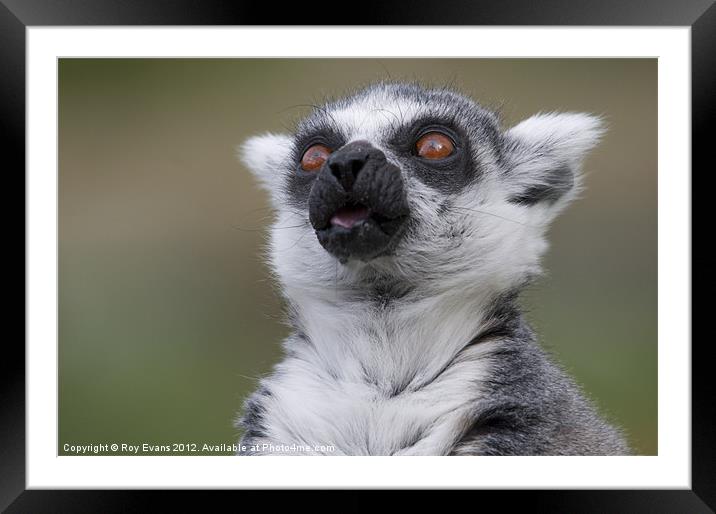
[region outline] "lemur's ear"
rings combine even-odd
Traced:
[[[597,144],[605,129],[603,121],[597,116],[581,113],[546,113],[533,116],[523,121],[506,132],[505,137],[506,156],[508,167],[506,178],[509,192],[508,201],[524,205],[533,205],[537,204],[552,205],[561,200],[570,198],[578,188],[580,165],[587,152]]]
[[[267,133],[262,135],[251,137],[238,147],[238,156],[258,180],[261,185],[271,193],[275,193],[279,187],[282,176],[292,149],[292,139],[289,135]]]

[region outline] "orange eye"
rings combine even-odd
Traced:
[[[433,160],[446,158],[452,154],[455,150],[454,145],[450,138],[438,132],[430,132],[417,139],[416,146],[417,153],[420,157]]]
[[[308,149],[304,154],[301,160],[301,168],[305,171],[313,171],[319,169],[328,158],[331,152],[331,150],[325,146],[320,144],[315,144]]]

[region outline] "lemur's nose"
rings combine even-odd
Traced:
[[[384,164],[386,160],[385,156],[382,151],[376,148],[366,141],[355,141],[346,145],[330,155],[327,164],[330,171],[336,178],[346,192],[351,191],[358,176],[366,167],[373,166],[380,166]]]
[[[337,149],[326,159],[312,183],[308,199],[309,220],[315,230],[319,243],[330,253],[344,263],[351,259],[358,259],[366,262],[380,255],[388,255],[403,233],[410,213],[401,170],[396,164],[390,163],[384,153],[367,141],[361,140],[351,142]]]

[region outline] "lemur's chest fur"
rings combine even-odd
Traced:
[[[249,415],[255,422],[243,443],[253,445],[246,453],[281,453],[355,455],[448,455],[469,427],[477,406],[484,393],[484,380],[489,376],[490,354],[498,341],[492,340],[471,341],[471,334],[483,332],[490,323],[479,316],[466,317],[462,308],[442,309],[430,301],[421,305],[430,309],[422,315],[408,310],[383,317],[380,312],[358,309],[351,312],[324,304],[320,309],[335,323],[325,323],[318,331],[305,322],[308,333],[291,337],[285,342],[289,355],[262,384],[248,404]],[[361,325],[350,324],[357,319],[364,319]],[[290,445],[297,445],[298,450],[291,451]],[[304,310],[304,319],[311,319]]]
[[[393,312],[362,308],[344,309],[340,304],[306,302],[298,314],[301,329],[285,341],[286,356],[246,402],[242,424],[245,430],[241,443],[241,454],[414,455],[617,455],[629,452],[617,430],[604,422],[574,384],[539,347],[514,302],[513,294],[494,299],[490,302],[452,302],[450,294],[412,302]]]
[[[481,377],[486,374],[487,361],[475,355],[471,361],[460,364],[421,388],[399,392],[393,395],[374,384],[331,377],[307,363],[289,358],[281,367],[285,372],[281,371],[264,385],[269,396],[261,398],[261,390],[256,401],[261,401],[261,419],[262,433],[249,442],[258,446],[255,452],[342,455],[447,455],[468,427],[477,403],[481,396]],[[278,446],[292,444],[301,446],[294,451]]]

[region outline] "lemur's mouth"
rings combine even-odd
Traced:
[[[396,244],[403,231],[409,212],[401,171],[398,167],[388,162],[383,152],[363,140],[348,144],[331,155],[317,175],[309,195],[309,217],[321,245],[330,253],[343,262],[353,259],[368,261],[376,257],[388,254]]]
[[[331,225],[350,229],[357,224],[366,220],[370,217],[370,209],[364,205],[358,204],[347,205],[338,209],[333,215],[330,220]]]
[[[330,222],[322,227],[315,227],[317,238],[324,248],[344,263],[351,259],[367,261],[379,256],[388,254],[398,240],[403,231],[407,215],[398,216],[394,218],[389,218],[362,204],[349,204],[337,209],[330,217]]]
[[[349,202],[349,203],[337,209],[334,214],[330,217],[330,223],[324,230],[349,231],[359,227],[363,224],[369,224],[375,226],[388,236],[392,236],[397,232],[397,228],[405,221],[406,216],[400,215],[393,217],[386,216],[367,206],[360,203]]]

